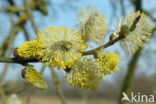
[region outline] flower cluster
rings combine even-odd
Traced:
[[[131,52],[136,52],[139,48],[144,46],[146,44],[144,43],[149,41],[149,37],[153,34],[151,34],[152,25],[146,14],[142,13],[139,11],[136,12],[132,12],[126,16],[125,20],[123,21],[121,16],[121,18],[119,24],[117,25],[117,29],[115,33],[115,35],[120,35],[118,34],[122,31],[125,31],[123,35],[125,35],[125,38],[120,40],[120,45],[122,49],[123,49],[126,54],[133,53]],[[135,27],[135,24],[133,27],[133,25],[136,20],[137,23]]]
[[[43,89],[47,89],[47,84],[46,83],[42,78],[42,77],[38,71],[36,70],[31,66],[27,65],[25,71],[24,76],[28,83],[29,83],[35,87],[38,88],[45,90]]]
[[[99,57],[100,58],[96,60],[100,63],[96,63],[97,67],[98,67],[102,74],[107,75],[112,73],[110,72],[114,72],[120,69],[118,67],[120,62],[120,60],[119,62],[120,58],[117,54],[113,53],[105,53],[103,54]]]
[[[82,8],[80,15],[78,17],[78,22],[79,22],[77,26],[78,28],[78,32],[79,32],[81,36],[85,43],[86,42],[91,41],[91,40],[97,43],[98,44],[100,44],[104,42],[105,34],[104,34],[106,31],[106,26],[107,26],[105,22],[104,21],[105,18],[104,18],[103,14],[96,10],[96,8],[91,8],[89,5],[88,8],[85,12]]]
[[[69,74],[67,74],[66,78],[69,82],[71,86],[76,86],[80,88],[84,88],[86,89],[90,88],[91,89],[96,89],[101,83],[103,79],[103,76],[110,74],[112,72],[114,72],[120,69],[118,68],[119,62],[119,56],[115,54],[111,53],[107,54],[103,54],[99,59],[95,60],[94,60],[91,58],[84,57],[82,60],[76,62],[75,65],[72,66],[70,70],[71,70]]]
[[[71,86],[76,86],[80,88],[85,88],[85,89],[89,88],[92,89],[96,89],[99,85],[103,78],[102,77],[99,73],[96,66],[95,67],[95,62],[93,62],[93,60],[89,58],[85,58],[87,57],[83,58],[81,61],[77,61],[71,68],[71,72],[68,74],[67,74],[66,78],[69,82]]]
[[[23,44],[19,47],[18,46],[17,52],[18,50],[18,57],[22,58],[27,60],[27,59],[31,60],[29,59],[40,59],[42,54],[41,52],[44,48],[42,45],[42,41],[40,40],[31,40],[33,41],[28,41]]]
[[[41,51],[42,55],[42,61],[45,62],[46,65],[50,65],[52,67],[56,67],[56,65],[59,69],[62,68],[66,69],[66,67],[71,67],[75,62],[76,61],[80,59],[85,48],[85,44],[84,46],[83,41],[79,35],[75,33],[77,32],[67,27],[49,27],[48,30],[44,30],[43,32],[38,33],[37,38],[37,39],[41,39],[43,42],[43,47],[45,47],[47,48]]]
[[[145,42],[149,41],[149,37],[151,36],[151,32],[152,26],[149,19],[144,13],[139,12],[133,12],[126,16],[124,22],[121,17],[119,24],[117,26],[117,30],[112,34],[109,42],[89,52],[93,54],[94,58],[93,57],[83,56],[85,52],[84,52],[88,45],[88,42],[93,41],[99,45],[101,45],[104,41],[106,29],[106,24],[104,21],[104,16],[94,8],[89,7],[86,11],[83,9],[78,17],[78,31],[65,26],[59,27],[48,27],[48,29],[38,33],[35,40],[26,42],[17,49],[19,58],[27,60],[32,59],[36,59],[45,63],[45,65],[51,66],[53,68],[57,67],[59,69],[63,68],[67,72],[66,78],[69,82],[71,86],[75,86],[80,88],[91,89],[96,89],[102,83],[103,77],[119,70],[120,57],[114,53],[103,53],[103,47],[111,45],[118,41],[120,41],[121,48],[124,49],[125,53],[131,53],[137,51],[141,47],[145,45]],[[43,81],[41,76],[35,69],[31,69],[26,71],[25,77],[28,82],[34,86],[43,89],[47,87],[46,83]]]

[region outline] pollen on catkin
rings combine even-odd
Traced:
[[[104,18],[103,14],[96,10],[96,8],[91,8],[89,5],[88,8],[85,12],[82,8],[80,14],[78,16],[78,23],[77,28],[78,26],[78,32],[79,32],[81,36],[85,43],[86,42],[90,41],[92,40],[98,44],[100,44],[104,42],[105,34],[106,30],[107,32],[106,27],[107,26],[106,23],[104,21],[105,18]]]
[[[151,35],[152,26],[151,21],[150,21],[148,16],[144,13],[142,13],[139,11],[136,12],[132,12],[126,16],[125,20],[123,21],[121,16],[120,21],[119,23],[118,23],[116,32],[113,34],[119,35],[118,33],[120,32],[122,28],[120,27],[127,26],[127,28],[125,29],[129,28],[129,30],[130,30],[131,27],[133,23],[138,16],[140,16],[140,20],[139,18],[137,25],[136,23],[136,27],[134,27],[134,30],[130,31],[129,31],[126,30],[126,34],[124,34],[125,36],[125,38],[120,40],[120,45],[122,49],[123,49],[126,54],[132,53],[137,51],[139,48],[144,46],[147,41],[148,43],[149,39],[149,38],[152,34]],[[125,31],[124,29],[123,31]]]
[[[28,41],[24,43],[20,46],[19,46],[17,50],[18,54],[19,57],[23,59],[27,59],[25,60],[29,59],[27,60],[34,59],[40,59],[42,54],[41,51],[42,49],[43,51],[44,47],[42,47],[42,41],[40,40],[31,40],[33,41]]]
[[[80,88],[89,89],[93,89],[93,90],[97,88],[101,83],[103,79],[103,77],[102,77],[103,75],[101,76],[98,71],[97,68],[92,60],[93,59],[91,59],[84,57],[81,61],[77,61],[71,68],[70,74],[69,72],[66,76],[66,80],[70,83],[71,86],[75,86]]]
[[[46,88],[47,90],[47,85],[45,81],[43,79],[39,72],[30,66],[30,67],[26,69],[25,76],[25,80],[26,78],[27,82],[34,86],[34,87],[45,90]]]
[[[42,59],[41,61],[45,62],[45,65],[50,65],[52,67],[57,67],[58,69],[62,68],[66,69],[66,67],[71,67],[74,63],[76,61],[80,59],[82,55],[82,53],[85,49],[85,46],[83,41],[80,36],[81,35],[78,35],[76,31],[72,29],[68,28],[70,27],[66,27],[62,26],[64,27],[48,27],[48,29],[41,32],[37,34],[37,39],[41,39],[43,42],[42,46],[46,48],[45,49],[41,51],[42,55]]]
[[[101,74],[106,75],[108,75],[112,73],[110,72],[115,72],[120,69],[118,68],[120,61],[120,58],[117,54],[113,53],[105,53],[101,55],[95,64],[97,65],[98,69],[101,73]]]

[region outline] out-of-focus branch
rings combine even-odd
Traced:
[[[13,5],[9,6],[6,10],[7,12],[11,12],[16,13],[21,11],[25,11],[25,8],[21,6],[18,6]]]
[[[12,22],[11,21],[12,25],[11,28],[12,26],[12,28],[10,32],[10,36],[11,36],[9,43],[8,56],[9,58],[11,56],[12,52],[13,45],[14,37],[15,33],[14,35],[14,23],[12,18],[14,18],[12,16],[10,17]],[[5,64],[4,69],[5,71],[1,73],[3,74],[0,76],[0,85],[3,80],[5,75],[5,74],[8,67],[8,64]]]
[[[0,57],[5,55],[4,54],[5,54],[6,50],[8,49],[9,41],[11,37],[10,35],[4,41],[3,44],[0,46]],[[13,38],[13,41],[19,31],[20,32],[20,30],[24,29],[24,34],[26,32],[26,29],[24,28],[24,26],[18,26],[16,25],[14,26],[15,28],[14,28],[14,33],[15,35],[12,37]],[[28,39],[28,36],[27,36],[27,39]],[[28,34],[27,34],[28,35]]]
[[[133,56],[131,60],[129,65],[128,66],[128,71],[125,79],[123,84],[122,89],[120,93],[120,98],[118,102],[118,104],[121,104],[121,100],[123,95],[121,94],[124,92],[129,95],[129,91],[131,83],[133,79],[134,75],[138,60],[141,54],[141,50],[143,49],[141,49],[137,51]],[[124,102],[122,102],[122,104],[127,104]]]
[[[24,5],[26,9],[26,11],[31,22],[34,29],[37,35],[38,32],[38,29],[35,23],[33,16],[32,11],[29,7],[27,2],[25,1],[27,0],[24,0]]]
[[[28,11],[28,15],[29,15],[31,21],[36,33],[38,32],[37,26],[35,24],[33,18],[31,8],[33,10],[37,10],[35,9],[39,8],[39,11],[44,14],[47,15],[48,13],[46,5],[47,4],[43,1],[45,0],[39,0],[35,1],[31,0],[31,2],[29,2],[30,9],[29,7],[25,10]],[[2,55],[3,57],[8,47],[8,42],[10,38],[10,36],[8,36],[5,40],[3,44],[1,45],[0,50],[0,58]],[[16,26],[15,30],[15,34],[16,34],[23,29],[24,29],[25,36],[26,36],[26,40],[28,40],[29,39],[27,34],[26,34],[26,30],[24,26],[24,23],[20,24],[19,26],[18,22],[15,26]],[[14,0],[8,0],[9,4],[13,6],[11,7],[16,7],[13,1]],[[19,11],[16,11],[15,14],[20,17]],[[23,8],[24,10],[26,9],[24,8]]]
[[[30,39],[29,35],[25,27],[24,26],[23,32],[24,30],[24,34],[26,41],[29,41]]]
[[[118,101],[118,104],[122,104],[120,103],[125,104],[127,104],[123,101],[122,103],[121,100],[123,96],[122,93],[124,92],[129,95],[130,91],[128,90],[130,90],[130,86],[134,77],[135,70],[137,65],[137,63],[141,54],[141,52],[143,48],[142,48],[138,50],[133,56],[128,66],[128,71],[124,80],[120,94]],[[140,10],[141,12],[142,8],[142,0],[135,0],[134,4],[135,3],[136,12],[138,10]]]
[[[62,103],[63,104],[67,104],[62,90],[61,87],[58,76],[57,75],[57,74],[53,68],[52,71],[53,81],[56,87],[56,90],[59,96]]]
[[[125,0],[120,0],[121,8],[122,15],[125,16],[125,11],[124,4]]]
[[[22,64],[20,63],[34,62],[38,62],[38,60],[21,60],[14,58],[0,57],[0,62],[13,63],[19,63]],[[27,3],[26,0],[24,0],[24,6],[25,4],[26,12],[27,12],[32,24],[32,26],[33,26],[36,33],[37,35],[38,29],[34,21],[31,9],[29,8]],[[4,54],[7,47],[6,47],[8,43],[8,41],[10,37],[11,36],[9,36],[0,48],[0,50],[4,50],[5,51],[0,51],[0,55],[1,57],[2,55],[1,54]],[[23,27],[25,26],[21,26],[24,28],[24,32],[27,40],[29,39],[28,34],[25,28]],[[16,35],[18,32],[18,30],[22,30],[18,28],[20,27],[18,26],[15,32]],[[12,0],[9,1],[12,3],[13,3]],[[17,15],[19,15],[18,12]]]
[[[2,55],[3,57],[5,53],[8,48],[9,41],[11,37],[10,34],[4,41],[0,48],[0,58]],[[16,24],[14,30],[14,31],[16,35],[15,34],[13,38],[15,38],[15,37],[19,31],[23,29],[24,28],[24,24],[20,26]],[[8,1],[10,5],[14,5],[14,2],[12,0],[8,0]],[[16,12],[16,15],[19,16],[20,15],[19,12]]]
[[[116,18],[117,12],[117,7],[116,3],[117,5],[117,0],[108,0],[110,3],[111,8],[112,6],[111,16],[108,18],[112,18],[110,19],[108,24],[111,25],[113,23],[112,20],[115,16]]]
[[[122,97],[122,93],[125,92],[127,94],[129,94],[130,85],[131,85],[134,75],[137,64],[138,61],[141,54],[141,52],[143,48],[142,48],[138,50],[133,56],[128,66],[128,71],[125,79],[123,84],[122,89],[120,93],[120,98],[118,104],[120,104],[121,102]],[[153,34],[156,30],[156,28],[153,28],[152,32]],[[123,103],[124,104],[124,101]]]
[[[132,82],[134,75],[137,64],[138,61],[141,54],[141,52],[143,48],[142,48],[136,52],[133,56],[128,66],[128,71],[125,79],[123,83],[122,89],[120,93],[120,97],[118,101],[118,104],[121,104],[122,94],[124,92],[127,94],[129,94],[130,86]],[[142,0],[135,0],[134,4],[135,2],[136,11],[139,10],[141,11],[142,9]],[[150,16],[150,18],[153,20],[151,21],[156,21],[156,19],[149,15],[149,13],[148,12],[144,12],[149,16]],[[155,26],[152,30],[152,35],[156,30]],[[122,104],[125,104],[125,102],[122,102]],[[154,35],[151,36],[151,37],[152,38]]]
[[[43,65],[40,71],[41,76],[42,75],[46,67],[47,66]]]
[[[10,57],[12,53],[13,45],[14,38],[15,34],[14,29],[14,25],[13,14],[10,15],[11,22],[11,26],[12,28],[10,32],[10,38],[9,42],[8,46],[9,44],[8,49],[8,57]],[[1,74],[0,79],[0,88],[3,98],[5,104],[5,95],[2,88],[2,84],[6,75],[8,68],[8,67],[9,66],[7,62],[4,66],[4,68]]]
[[[156,26],[154,29],[153,27],[152,34],[154,34],[155,30],[156,32]],[[153,36],[154,35],[152,35],[152,36]]]
[[[11,37],[14,41],[14,39],[16,35],[13,35],[12,38],[10,34],[8,37],[1,46],[0,49],[0,58],[2,55],[3,57],[5,53],[8,48],[8,47],[10,43],[10,39]],[[17,34],[18,31],[14,28],[14,34]]]

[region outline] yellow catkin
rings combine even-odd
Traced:
[[[39,39],[43,41],[43,42],[42,46],[46,48],[40,52],[43,54],[42,59],[43,62],[45,62],[45,65],[50,65],[52,67],[58,67],[58,69],[64,68],[65,70],[67,66],[68,67],[71,67],[75,62],[76,61],[81,58],[82,54],[81,54],[84,50],[85,49],[85,45],[84,45],[83,41],[80,36],[76,31],[64,26],[62,27],[50,27],[46,30],[44,30],[37,35],[37,39]]]
[[[27,81],[29,83],[35,87],[40,89],[44,89],[42,90],[47,89],[47,85],[45,81],[44,81],[42,77],[38,71],[32,68],[28,68],[30,69],[26,69],[25,78]]]
[[[66,80],[71,84],[69,85],[74,86],[85,89],[90,89],[94,90],[94,89],[98,88],[99,84],[100,86],[103,79],[102,77],[104,76],[101,74],[100,73],[97,69],[97,68],[91,58],[89,58],[89,59],[85,57],[85,58],[82,59],[84,60],[78,61],[71,67],[71,69],[70,74],[69,72],[66,76]]]
[[[114,72],[120,69],[118,67],[120,62],[120,60],[119,62],[120,58],[117,54],[111,53],[105,53],[101,55],[97,61],[96,64],[98,68],[101,72],[101,74],[107,75],[112,73],[110,72]]]
[[[28,41],[23,44],[22,45],[18,47],[18,53],[19,57],[27,60],[32,59],[40,59],[42,54],[41,51],[42,49],[43,51],[44,47],[42,47],[42,41],[38,40],[31,40],[33,41]]]
[[[112,53],[104,53],[103,55],[101,50],[99,50],[98,59],[94,60],[92,58],[84,57],[80,60],[75,63],[70,69],[70,72],[66,74],[66,79],[70,84],[71,86],[75,86],[80,88],[89,89],[94,89],[98,88],[102,81],[104,76],[105,76],[112,73],[110,72],[114,72],[120,69],[118,68],[120,61],[119,62],[120,57],[116,54]]]
[[[127,36],[125,38],[120,40],[120,45],[123,50],[124,50],[125,54],[127,54],[128,56],[128,54],[136,52],[139,48],[144,46],[147,41],[148,43],[149,39],[149,37],[153,34],[151,33],[152,31],[152,26],[151,21],[150,21],[148,16],[144,13],[142,13],[139,11],[135,12],[132,12],[126,16],[126,17],[123,21],[121,16],[121,18],[119,23],[118,23],[116,32],[114,33],[116,36],[120,34],[117,34],[122,31],[126,31],[126,34],[123,34]],[[135,29],[132,31],[131,32],[127,31],[127,28],[123,29],[121,27],[125,26],[129,28],[130,29],[134,21],[138,16],[142,17],[139,19],[137,24],[136,25]]]
[[[90,41],[92,40],[98,44],[100,44],[104,42],[105,34],[107,25],[104,21],[105,18],[104,18],[103,14],[96,10],[96,8],[91,8],[93,7],[88,6],[88,9],[86,11],[82,9],[81,8],[81,12],[79,16],[78,17],[78,26],[77,24],[78,30],[81,36],[85,43],[86,42]]]

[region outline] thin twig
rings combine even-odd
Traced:
[[[29,35],[25,27],[23,28],[24,34],[26,41],[29,41],[30,39]]]
[[[41,76],[43,74],[46,67],[45,65],[42,65],[42,67],[40,71]]]
[[[38,32],[38,29],[35,23],[33,16],[32,11],[29,6],[27,2],[25,1],[27,0],[24,0],[24,5],[26,9],[26,11],[31,22],[34,29],[37,35]]]
[[[89,55],[93,54],[98,50],[102,48],[106,48],[112,45],[121,39],[119,37],[113,40],[108,41],[107,43],[94,49],[84,52],[83,51],[83,55]]]
[[[12,53],[13,45],[14,38],[15,34],[14,29],[14,25],[13,14],[10,14],[11,24],[12,30],[11,28],[10,34],[10,38],[9,42],[8,46],[9,44],[8,49],[8,57],[10,57]],[[4,102],[5,104],[5,93],[3,91],[2,87],[2,83],[6,75],[8,68],[9,64],[7,62],[4,66],[4,68],[0,77],[0,89],[2,93]]]
[[[40,62],[37,60],[26,60],[14,58],[4,57],[0,57],[0,63],[16,63],[21,64],[31,62]]]

